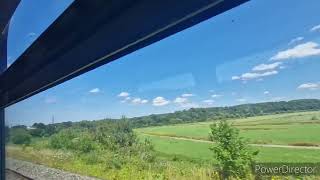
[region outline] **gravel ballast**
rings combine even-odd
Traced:
[[[75,174],[60,170],[48,167],[24,161],[8,158],[6,160],[6,168],[19,173],[23,175],[32,179],[39,180],[98,180],[98,179],[90,177],[83,176]]]

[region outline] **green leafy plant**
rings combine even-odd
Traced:
[[[218,161],[220,176],[223,179],[227,179],[232,177],[234,178],[247,179],[250,174],[251,166],[253,162],[253,157],[259,153],[257,152],[252,152],[249,147],[247,141],[239,136],[239,130],[233,127],[224,120],[213,124],[209,127],[211,128],[210,139],[215,143],[211,149],[214,153],[215,157]]]
[[[13,129],[10,133],[12,143],[14,144],[25,145],[29,145],[31,142],[31,136],[28,132],[27,130],[20,128],[16,128],[18,129]]]

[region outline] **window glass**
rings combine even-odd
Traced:
[[[21,0],[21,1],[11,19],[10,24],[8,36],[8,51],[7,55],[8,61],[8,67],[38,38],[53,22],[57,18],[62,14],[65,9],[74,1],[72,0],[63,0],[59,1],[55,0],[35,1]]]

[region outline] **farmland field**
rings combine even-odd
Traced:
[[[284,145],[284,147],[252,147],[252,148],[260,151],[256,159],[259,162],[320,162],[320,147],[318,147],[320,144],[320,112],[301,112],[299,113],[292,113],[273,115],[260,116],[233,120],[229,120],[229,122],[239,129],[241,136],[248,139],[250,143],[259,145],[262,144]],[[164,156],[171,158],[187,159],[193,162],[216,162],[212,157],[212,153],[209,148],[214,144],[207,142],[210,129],[209,126],[214,122],[201,122],[197,123],[183,124],[167,126],[152,127],[136,129],[136,131],[142,139],[149,138],[155,145],[155,149]],[[306,149],[311,146],[317,147],[313,149]]]
[[[33,137],[31,143],[27,146],[9,144],[6,146],[7,156],[14,159],[27,161],[79,174],[97,177],[103,179],[192,179],[212,179],[211,175],[216,175],[217,171],[211,167],[216,167],[218,162],[210,148],[216,144],[208,140],[210,129],[210,125],[216,121],[208,121],[194,123],[159,126],[133,129],[132,133],[136,133],[138,137],[137,141],[142,143],[138,146],[137,153],[141,153],[134,156],[120,155],[121,151],[113,151],[109,149],[102,149],[101,146],[111,141],[109,139],[102,144],[90,145],[90,143],[97,143],[97,140],[77,140],[80,137],[84,138],[87,132],[83,127],[72,126],[74,128],[68,128],[50,137]],[[258,154],[255,158],[256,162],[311,163],[320,163],[320,111],[311,111],[250,117],[251,118],[231,119],[227,120],[233,126],[240,130],[240,135],[248,140],[252,151],[258,150]],[[140,160],[150,151],[146,151],[147,146],[142,146],[147,138],[152,145],[155,159],[148,162]],[[108,122],[108,127],[112,126],[118,128],[113,136],[122,138],[127,136],[128,132],[119,135],[121,122],[116,121],[114,122]],[[112,130],[113,128],[108,129],[101,129],[100,133]],[[53,148],[52,145],[60,146],[63,145],[67,147]],[[86,146],[80,146],[76,143],[86,143]],[[70,147],[67,146],[66,142],[74,144]],[[74,133],[80,133],[73,137],[69,138]],[[96,148],[89,151],[86,148]],[[112,137],[107,134],[103,137]],[[72,149],[81,147],[85,149]],[[127,125],[123,130],[127,131]],[[131,150],[135,151],[134,145]],[[128,148],[126,144],[124,148]]]
[[[253,117],[233,120],[229,120],[229,122],[239,129],[241,136],[249,140],[250,143],[257,144],[269,144],[292,145],[312,145],[316,146],[320,145],[320,112],[310,112],[290,113],[275,115],[270,115]],[[212,122],[202,122],[196,123],[174,125],[166,126],[152,127],[137,129],[136,131],[141,134],[161,136],[182,137],[187,138],[208,140],[208,136],[210,129],[209,127]]]
[[[159,153],[167,158],[173,158],[175,157],[182,160],[186,160],[198,163],[208,162],[217,162],[213,158],[213,153],[209,149],[212,145],[212,144],[201,142],[194,142],[185,140],[169,139],[171,138],[142,135],[140,136],[143,138],[150,138],[155,145],[155,148]],[[261,147],[252,147],[260,151],[256,159],[259,162],[320,162],[320,155],[319,157],[320,150],[306,149],[277,148]]]

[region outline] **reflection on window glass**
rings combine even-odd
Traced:
[[[11,161],[24,163],[26,161],[82,175],[106,179],[217,179],[229,176],[253,180],[256,174],[250,170],[251,160],[260,163],[320,163],[320,70],[320,22],[319,1],[311,0],[307,2],[298,0],[270,1],[256,0],[240,6],[177,34],[48,90],[16,104],[6,108],[7,142],[7,154]],[[25,46],[25,42],[19,41],[16,46]],[[320,177],[312,174],[311,179]]]
[[[57,0],[35,1],[21,0],[21,1],[12,17],[10,21],[10,25],[8,37],[8,67],[37,39],[63,12],[74,0],[62,0],[58,2]]]

